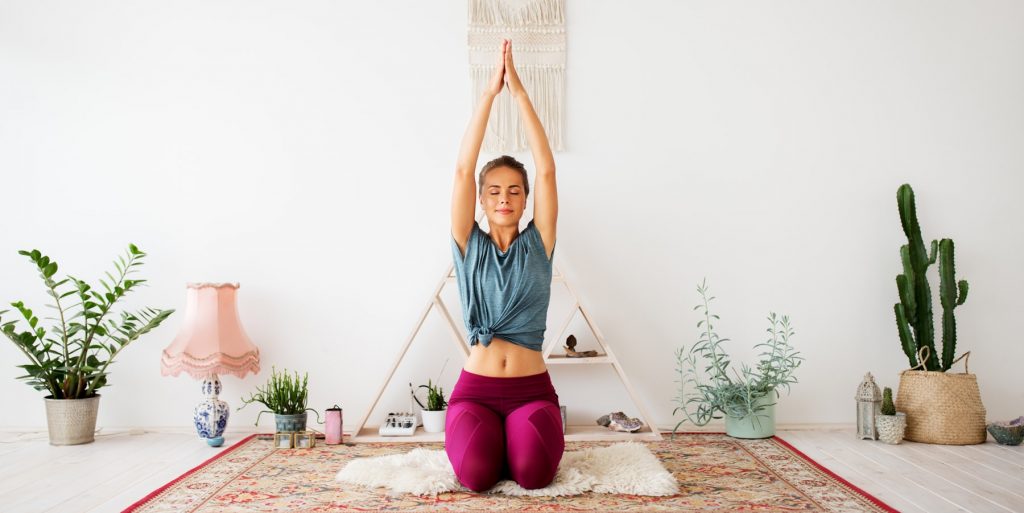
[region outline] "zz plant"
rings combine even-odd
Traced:
[[[954,244],[951,239],[931,240],[930,252],[926,252],[917,217],[913,190],[909,184],[903,184],[898,189],[897,200],[903,230],[909,241],[899,249],[904,272],[895,277],[900,301],[894,305],[895,317],[902,348],[912,368],[918,366],[917,355],[921,347],[928,347],[926,361],[922,362],[926,371],[944,371],[950,368],[954,360],[956,348],[956,325],[954,309],[966,302],[969,286],[966,280],[956,281],[954,263]],[[942,308],[942,349],[940,362],[935,346],[931,290],[925,271],[938,260],[940,281],[940,300]]]
[[[697,288],[702,300],[693,310],[702,310],[702,318],[696,326],[703,329],[696,344],[687,352],[683,346],[676,350],[679,389],[678,406],[673,411],[673,416],[681,410],[685,416],[673,429],[673,436],[683,422],[688,420],[699,426],[704,426],[712,420],[728,416],[740,419],[750,417],[752,424],[767,416],[763,409],[774,404],[757,403],[759,399],[774,393],[777,399],[779,388],[789,389],[790,384],[797,382],[794,372],[804,360],[789,342],[794,333],[787,316],[778,317],[773,311],[767,318],[770,324],[767,340],[754,346],[762,349],[757,367],[753,368],[744,363],[738,372],[733,366],[729,356],[721,345],[730,339],[719,337],[714,328],[714,323],[721,318],[710,310],[711,297],[705,280]],[[704,362],[703,368],[698,370],[698,355]],[[693,388],[693,393],[686,394],[687,385]]]
[[[17,252],[29,258],[37,270],[54,304],[46,305],[55,310],[56,317],[43,318],[54,322],[49,329],[43,326],[35,312],[20,301],[11,303],[28,325],[29,330],[17,331],[18,320],[3,321],[2,316],[10,310],[0,311],[0,330],[29,360],[28,364],[20,365],[28,374],[18,377],[37,390],[48,391],[52,399],[83,399],[95,396],[98,390],[108,384],[108,367],[125,348],[140,337],[159,326],[175,310],[146,308],[133,312],[112,313],[114,305],[131,291],[144,284],[146,280],[128,278],[141,266],[146,254],[133,244],[129,244],[126,254],[113,262],[117,274],[106,273],[107,280],[99,279],[104,290],[97,290],[84,281],[69,275],[58,281],[54,278],[59,268],[56,261],[36,250]]]

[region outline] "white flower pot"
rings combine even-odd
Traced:
[[[445,426],[446,410],[431,411],[427,410],[423,410],[421,413],[423,421],[423,427],[425,432],[435,433],[444,431]]]
[[[894,415],[880,415],[876,417],[876,427],[878,435],[878,439],[889,444],[898,444],[903,440],[906,426],[906,415],[902,412],[898,412]]]

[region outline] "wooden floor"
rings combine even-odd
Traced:
[[[206,446],[191,433],[125,430],[106,433],[101,430],[95,443],[76,446],[57,447],[49,445],[46,432],[0,432],[0,513],[80,512],[85,513],[119,512],[145,495],[206,460],[245,436],[242,432],[229,434],[224,447],[215,449]],[[951,511],[982,512],[1024,512],[1024,446],[1008,447],[989,442],[981,445],[957,447],[907,443],[892,447],[883,443],[857,440],[850,429],[792,429],[779,431],[779,436],[835,473],[901,511],[933,513]]]

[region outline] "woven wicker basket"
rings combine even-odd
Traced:
[[[897,410],[906,413],[907,421],[905,439],[916,442],[952,445],[963,445],[984,443],[987,437],[985,420],[986,412],[981,400],[980,392],[975,375],[969,373],[967,363],[970,352],[966,352],[954,362],[964,359],[965,369],[964,373],[917,370],[924,363],[900,373],[900,381],[895,405]],[[918,354],[920,362],[924,362],[928,355],[928,347],[922,347]]]

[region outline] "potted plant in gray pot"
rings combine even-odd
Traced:
[[[788,392],[790,384],[797,382],[794,373],[804,359],[791,346],[789,339],[795,334],[790,326],[788,316],[777,317],[773,312],[767,317],[770,323],[768,340],[753,347],[763,349],[755,369],[743,364],[740,371],[730,367],[730,358],[721,345],[730,339],[719,337],[713,327],[719,316],[710,312],[711,298],[705,281],[697,287],[703,301],[693,309],[702,310],[703,318],[696,325],[704,330],[688,353],[683,346],[676,351],[680,388],[678,400],[680,405],[673,410],[673,415],[680,411],[686,416],[672,429],[673,436],[683,422],[688,420],[701,427],[716,419],[725,418],[726,434],[738,438],[765,438],[775,435],[775,400],[780,396],[779,389],[784,387]],[[702,374],[697,368],[698,355],[707,363]],[[688,395],[685,389],[689,384],[695,390]]]
[[[319,414],[315,409],[307,408],[308,386],[308,372],[304,374],[301,380],[297,371],[290,377],[286,368],[281,374],[277,374],[276,367],[272,367],[272,375],[265,387],[256,386],[256,393],[251,393],[248,399],[242,399],[244,404],[237,409],[240,410],[250,403],[257,402],[262,404],[268,408],[270,412],[275,414],[276,432],[293,432],[306,430],[307,420],[307,411],[315,411],[319,423]],[[258,414],[255,424],[258,425],[261,414],[268,411],[264,410]]]
[[[21,301],[11,303],[29,326],[27,331],[16,331],[17,320],[4,322],[2,318],[9,310],[0,311],[0,329],[25,355],[30,363],[17,366],[25,369],[26,375],[18,377],[37,390],[49,392],[44,398],[46,408],[49,439],[51,445],[73,445],[93,442],[100,395],[97,391],[107,385],[108,367],[125,348],[140,337],[160,325],[174,310],[144,308],[133,313],[122,311],[118,316],[112,313],[114,305],[129,292],[144,284],[146,280],[127,278],[141,266],[146,254],[130,243],[124,257],[118,257],[113,264],[118,274],[105,273],[109,281],[100,279],[103,290],[96,290],[84,281],[69,275],[56,282],[54,278],[58,270],[58,263],[36,250],[18,252],[30,259],[38,271],[46,289],[46,294],[52,298],[56,317],[45,318],[54,322],[49,330],[40,324],[40,319]]]

